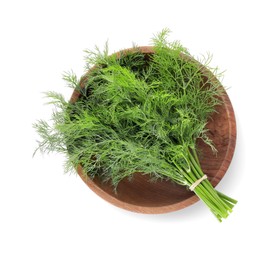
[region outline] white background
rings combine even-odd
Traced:
[[[93,0],[63,1],[56,0],[40,1],[1,0],[0,5],[0,57],[1,95],[0,110],[1,114],[0,157],[0,260],[19,259],[200,259],[278,259],[277,246],[277,184],[278,179],[277,162],[277,68],[278,52],[277,27],[278,21],[276,1],[267,0],[261,1],[179,1],[175,0],[167,1],[122,1]],[[195,56],[209,51],[214,54],[213,64],[226,71],[223,83],[227,88],[237,117],[238,137],[236,151],[231,167],[217,188],[240,201],[231,216],[220,224],[201,202],[180,211],[162,215],[145,215],[128,212],[117,208],[104,201],[87,188],[77,175],[63,175],[63,156],[53,155],[32,157],[37,137],[32,127],[35,120],[49,117],[52,108],[43,105],[43,92],[50,90],[61,92],[69,99],[72,90],[66,88],[61,78],[62,72],[72,69],[81,77],[83,70],[83,49],[101,46],[109,39],[111,52],[131,46],[132,41],[142,45],[148,45],[151,36],[166,26],[172,30],[172,39],[179,39]]]

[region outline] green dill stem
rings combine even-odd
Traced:
[[[221,218],[225,217],[223,218],[227,217],[227,215],[222,213],[224,212],[218,207],[217,206],[211,199],[211,197],[204,188],[203,186],[199,185],[194,189],[194,193],[207,205],[217,218],[218,218],[218,214]]]
[[[194,178],[193,176],[189,174],[189,175],[185,172],[187,171],[181,168],[183,167],[180,167],[174,160],[173,163],[177,169],[181,172],[188,183],[192,183],[194,182]]]
[[[204,183],[200,183],[195,189],[194,192],[197,193],[196,189],[203,189],[206,197],[208,198],[212,205],[213,204],[217,210],[218,211],[222,213],[218,213],[223,217],[225,217],[227,214],[225,208],[223,206],[219,197],[218,198],[213,195],[211,191],[212,190],[208,190]],[[205,198],[201,196],[201,194],[200,193],[200,199],[204,200],[202,199]]]
[[[221,201],[222,199],[229,208],[230,208],[229,211],[230,212],[232,212],[232,210],[234,206],[234,204],[233,204],[228,201],[223,197],[220,195],[218,191],[216,191],[216,192],[219,197],[220,199],[221,197]]]
[[[196,162],[190,151],[188,151],[189,159],[190,160],[192,169],[196,175],[197,179],[201,178],[204,174],[201,168]],[[203,181],[204,184],[206,184],[208,185],[204,185],[208,190],[211,194],[211,195],[215,196],[215,192],[214,189],[210,189],[213,188],[209,181]]]
[[[194,167],[198,176],[198,178],[199,178],[204,175],[200,167],[196,161],[195,160],[193,156],[189,150],[189,157],[190,161],[193,165],[193,169]],[[210,182],[208,181],[203,181],[205,187],[206,185],[206,187],[217,200],[219,197],[219,196],[212,186]],[[222,203],[227,210],[231,210],[231,209],[229,205],[227,205],[225,200],[221,200]],[[229,197],[227,196],[226,196],[227,198]]]
[[[206,189],[206,187],[202,187],[201,189],[201,184],[197,186],[194,191],[198,196],[212,211],[213,212],[218,212],[216,213],[223,217],[226,217],[225,210],[219,207],[219,201],[220,199],[217,200],[217,197],[213,195],[210,189]],[[184,173],[184,176],[189,183],[192,184],[199,179],[199,176],[196,177],[196,173],[194,176],[194,172],[195,170],[192,166],[190,171],[183,171],[180,166],[176,165],[178,164],[174,162],[175,166],[181,171]],[[213,187],[211,187],[212,191],[214,191]]]
[[[204,174],[201,168],[196,162],[190,152],[189,153],[190,162],[192,163],[192,169],[193,169],[195,173],[198,178],[201,178]],[[215,199],[218,199],[217,193],[216,192],[209,181],[208,180],[204,180],[202,183],[206,188]]]
[[[231,208],[226,203],[225,205],[225,201],[222,201],[212,186],[209,182],[210,181],[203,181],[202,183],[195,188],[195,193],[209,206],[211,210],[216,212],[222,216],[223,217],[228,217],[227,210],[231,212]],[[196,162],[189,150],[188,153],[189,157],[187,160],[189,159],[190,165],[190,169],[192,169],[186,173],[190,176],[192,181],[191,184],[193,183],[204,175],[201,169]],[[203,189],[200,188],[203,187]]]
[[[195,148],[191,149],[191,150],[195,159],[195,161],[198,165],[199,166],[201,167],[200,164],[198,156]]]
[[[231,208],[226,204],[224,200],[223,200],[218,196],[217,191],[216,191],[208,180],[205,180],[197,186],[203,186],[207,193],[206,193],[214,203],[218,207],[220,208],[222,212],[226,214],[227,210],[230,211],[231,211]],[[195,168],[193,167],[191,168],[194,170],[192,171],[197,172]]]
[[[228,212],[232,212],[233,204],[231,204],[237,202],[227,196],[220,193],[214,189],[209,181],[205,180],[198,186],[203,186],[205,190],[206,188],[207,193],[206,194],[219,209],[223,213],[220,215],[224,218],[228,216]],[[192,170],[196,175],[199,178],[204,175],[200,167],[196,161],[193,155],[189,152],[189,157],[192,169]],[[203,197],[199,197],[202,199],[203,201]],[[202,196],[201,193],[200,196]]]
[[[201,187],[201,185],[198,185],[195,189],[194,191],[197,196],[208,206],[216,217],[220,220],[219,217],[226,217],[227,215],[223,209],[219,208],[218,203],[220,203],[216,201],[212,195],[205,187]],[[179,166],[174,160],[173,162],[174,164],[180,172],[182,172],[184,177],[188,183],[189,182],[191,184],[195,182],[199,177],[198,175],[196,179],[196,177],[192,171],[193,167],[192,167],[190,171],[188,171],[181,169],[184,167]]]
[[[216,191],[215,191],[211,185],[210,186],[204,185],[203,189],[200,189],[201,185],[202,184],[202,187],[205,181],[199,185],[199,191],[197,195],[207,204],[212,211],[216,212],[222,216],[222,217],[226,217],[227,215],[225,207],[226,208],[227,207],[221,200],[217,195]],[[193,164],[190,160],[190,171],[188,171],[181,169],[184,167],[179,166],[175,161],[174,163],[175,165],[179,170],[180,171],[184,173],[184,176],[189,183],[192,184],[204,175],[202,172],[201,168],[195,163]],[[186,158],[183,154],[184,159],[188,162],[187,156]],[[197,166],[197,169],[193,166]],[[210,184],[207,180],[208,184]]]
[[[222,198],[226,200],[228,202],[232,202],[230,203],[236,204],[237,202],[238,201],[234,199],[218,191],[217,190],[218,195]],[[234,206],[233,204],[232,206]]]

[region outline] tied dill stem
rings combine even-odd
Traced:
[[[55,107],[50,124],[43,120],[38,121],[34,126],[41,138],[38,148],[42,153],[55,151],[65,154],[67,158],[64,170],[68,171],[81,165],[87,175],[92,178],[97,175],[104,181],[110,181],[116,187],[121,180],[137,172],[142,172],[150,175],[152,179],[169,179],[181,185],[189,187],[204,175],[198,157],[196,143],[197,139],[201,139],[215,151],[213,144],[207,135],[206,125],[210,116],[221,103],[222,88],[211,72],[206,61],[202,65],[194,60],[187,50],[178,41],[170,42],[166,39],[170,31],[165,29],[152,38],[154,53],[147,57],[136,47],[131,51],[109,56],[107,44],[103,53],[98,48],[95,52],[87,50],[86,65],[88,69],[85,77],[80,80],[72,73],[68,73],[63,76],[70,86],[82,94],[76,102],[67,102],[61,94],[53,92],[46,93],[51,103]],[[204,180],[193,190],[197,195],[210,209],[219,221],[228,216],[237,201],[215,190],[208,180]]]

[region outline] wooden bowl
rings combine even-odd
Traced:
[[[143,175],[139,173],[135,173],[131,181],[127,179],[122,180],[118,186],[116,194],[110,183],[103,183],[96,176],[93,180],[86,176],[81,166],[78,166],[77,171],[82,180],[88,185],[88,187],[105,200],[118,207],[135,212],[151,214],[156,214],[170,212],[182,209],[191,205],[199,200],[195,193],[190,191],[184,186],[179,185],[169,181],[159,181],[154,183],[149,181],[148,175]],[[200,162],[203,170],[214,187],[218,184],[225,174],[229,166],[233,156],[236,142],[236,125],[235,118],[231,102],[225,90],[222,96],[223,104],[217,107],[217,113],[214,113],[207,126],[209,130],[208,133],[218,151],[217,156],[214,155],[209,147],[199,140],[198,147],[201,152],[199,156]],[[153,48],[149,46],[139,47],[144,54],[149,55],[153,53]],[[74,91],[70,101],[75,102],[80,96],[80,92]],[[132,51],[132,49],[128,49],[124,51]]]

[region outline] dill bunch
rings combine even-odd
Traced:
[[[215,73],[209,72],[209,59],[202,64],[196,62],[179,41],[170,42],[166,39],[170,31],[165,29],[152,38],[154,53],[146,56],[136,46],[131,50],[109,55],[107,44],[104,51],[97,50],[93,51],[87,50],[86,62],[87,72],[80,81],[73,73],[64,74],[64,78],[79,96],[74,102],[68,102],[61,94],[54,92],[45,93],[54,107],[50,124],[43,120],[39,120],[34,126],[41,138],[38,148],[41,152],[57,152],[65,154],[67,158],[64,170],[68,171],[81,165],[87,175],[92,178],[97,175],[104,181],[110,181],[116,187],[121,180],[138,172],[150,175],[152,179],[169,179],[177,183],[191,188],[196,185],[194,191],[220,221],[228,216],[237,201],[215,190],[205,176],[200,166],[196,144],[197,139],[201,139],[215,151],[213,144],[207,135],[206,125],[210,116],[221,103],[220,97],[223,89],[220,85],[219,81],[215,81]]]

